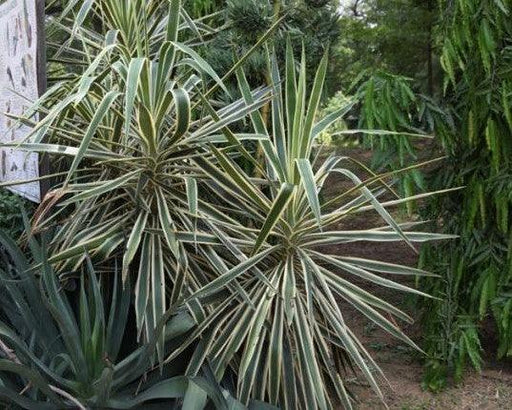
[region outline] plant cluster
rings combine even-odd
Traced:
[[[27,138],[3,145],[50,156],[57,181],[33,215],[24,245],[32,252],[28,258],[7,237],[1,236],[7,251],[2,263],[0,289],[6,300],[0,307],[0,398],[23,408],[146,408],[163,403],[198,409],[213,404],[218,408],[279,406],[285,409],[330,409],[338,402],[351,409],[354,401],[345,380],[350,371],[360,372],[380,397],[379,367],[346,322],[338,301],[342,298],[365,317],[404,342],[414,346],[395,320],[412,321],[412,317],[358,285],[355,280],[425,296],[422,292],[392,280],[392,276],[430,276],[423,270],[335,253],[335,246],[366,241],[419,243],[453,236],[424,233],[413,224],[398,224],[387,209],[415,198],[380,199],[390,189],[384,180],[391,175],[373,175],[363,182],[351,169],[351,159],[315,152],[314,142],[324,129],[351,110],[350,102],[322,118],[317,116],[328,67],[328,54],[324,54],[309,88],[305,51],[297,62],[291,40],[286,45],[283,65],[272,43],[265,43],[275,26],[261,36],[256,46],[242,57],[221,77],[197,51],[203,44],[199,39],[215,35],[216,29],[190,17],[179,0],[67,1],[60,14],[48,22],[50,60],[65,74],[50,80],[51,87],[20,120],[33,127]],[[270,82],[252,89],[243,68],[254,48],[264,47]],[[351,230],[346,225],[355,214],[377,212],[383,225],[363,230]],[[334,177],[346,179],[352,187],[323,202],[322,188]],[[232,98],[225,81],[235,78],[240,98]],[[38,123],[30,123],[34,110],[44,114]],[[257,173],[246,173],[240,164],[249,162]],[[252,152],[243,142],[252,141],[260,148]],[[268,118],[263,115],[266,104],[271,108]]]

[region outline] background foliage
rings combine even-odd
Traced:
[[[510,90],[511,72],[509,68],[511,39],[510,4],[500,1],[442,1],[434,2],[396,1],[350,1],[341,20],[349,34],[348,39],[341,42],[345,64],[360,73],[363,68],[371,73],[362,79],[359,116],[360,128],[376,128],[436,134],[435,145],[419,145],[407,136],[370,137],[375,162],[395,170],[422,157],[448,155],[446,161],[426,173],[417,171],[400,177],[399,182],[404,190],[419,189],[426,185],[432,188],[465,187],[460,191],[428,201],[419,212],[426,218],[434,220],[437,228],[460,236],[461,240],[446,246],[423,247],[421,266],[440,274],[443,281],[422,280],[422,288],[440,297],[441,301],[426,301],[423,325],[425,347],[431,358],[427,364],[425,385],[435,390],[444,387],[451,376],[457,381],[462,379],[467,362],[480,369],[483,363],[484,347],[499,358],[510,356],[512,316],[510,229]],[[496,350],[481,343],[482,330],[496,327]]]
[[[440,78],[440,69],[434,48],[440,39],[436,35],[436,25],[439,11],[435,0],[352,0],[343,2],[343,12],[339,22],[341,33],[340,40],[335,47],[337,52],[336,69],[343,89],[347,89],[360,75],[368,70],[383,70],[415,79],[414,86],[417,91],[429,95],[433,95]]]
[[[340,29],[338,25],[338,13],[336,1],[330,1],[278,0],[274,1],[242,0],[229,0],[222,3],[217,9],[222,11],[227,28],[203,49],[202,53],[218,73],[222,75],[228,71],[236,60],[255,44],[258,39],[269,29],[271,25],[281,19],[278,29],[272,36],[280,62],[284,62],[286,38],[289,38],[296,53],[300,53],[303,45],[308,56],[307,67],[309,85],[313,80],[316,69],[329,45],[337,43],[340,33]],[[250,85],[255,86],[267,81],[269,77],[267,67],[265,51],[261,49],[253,53],[245,65],[246,74]],[[326,80],[325,93],[334,93],[337,88],[337,76],[330,65]],[[228,88],[236,95],[237,88],[235,83],[228,81]],[[333,55],[330,60],[335,60]]]
[[[437,360],[430,363],[426,383],[439,383],[446,366],[453,369],[456,379],[460,381],[466,361],[480,369],[483,353],[478,334],[478,326],[493,321],[497,329],[497,351],[493,352],[499,358],[512,356],[512,261],[510,208],[512,143],[509,137],[512,130],[512,117],[510,112],[512,75],[510,68],[511,57],[512,25],[510,21],[511,7],[502,1],[459,1],[439,3],[444,10],[442,27],[444,37],[441,60],[446,76],[444,84],[446,102],[453,108],[455,122],[454,131],[439,129],[439,140],[449,156],[443,167],[436,172],[432,183],[438,186],[466,186],[464,190],[432,202],[427,213],[442,223],[442,229],[461,236],[460,243],[442,249],[437,247],[426,248],[422,263],[443,275],[445,281],[435,284],[426,281],[425,286],[444,298],[444,302],[429,305],[430,314],[426,321],[428,339],[426,346]]]
[[[425,301],[423,328],[425,335],[425,347],[431,358],[427,364],[425,385],[435,390],[444,387],[451,376],[460,381],[468,362],[480,370],[484,356],[484,348],[499,358],[510,356],[512,320],[510,216],[510,95],[510,48],[511,44],[510,5],[500,0],[419,2],[407,0],[393,1],[346,1],[341,22],[343,35],[338,47],[344,84],[359,84],[360,104],[353,116],[359,118],[361,128],[422,132],[436,135],[434,144],[418,144],[406,135],[373,136],[361,139],[372,144],[374,163],[395,170],[420,158],[447,155],[448,159],[437,167],[400,176],[397,182],[407,192],[427,186],[431,188],[464,187],[464,189],[426,202],[419,212],[426,218],[433,219],[437,228],[460,236],[460,241],[446,246],[423,247],[420,265],[441,275],[443,281],[421,280],[422,288],[440,297],[441,301]],[[481,342],[482,332],[493,334],[492,328],[496,329],[496,349]]]
[[[21,214],[21,210],[24,208],[30,208],[28,201],[24,201],[18,196],[5,189],[0,188],[0,229],[7,233],[12,237],[15,238],[19,237],[23,231],[23,224]]]

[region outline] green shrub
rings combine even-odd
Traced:
[[[27,204],[18,196],[0,187],[0,229],[8,233],[12,237],[18,237],[23,231],[23,222],[21,216],[21,209]]]
[[[452,121],[449,115],[445,112],[430,98],[413,90],[412,79],[382,71],[371,74],[363,75],[357,84],[356,99],[360,102],[359,119],[359,127],[364,135],[363,140],[366,146],[373,151],[372,164],[374,168],[380,171],[394,171],[405,168],[418,161],[420,152],[425,156],[430,152],[435,152],[433,148],[429,146],[429,140],[433,138],[435,130],[452,127]],[[411,196],[425,191],[426,186],[422,169],[414,169],[400,174],[396,184],[401,195]],[[417,210],[414,202],[409,202],[406,207],[410,215]]]
[[[442,275],[443,281],[424,281],[423,286],[434,294],[443,297],[443,301],[429,302],[426,307],[430,313],[423,319],[428,332],[425,338],[425,350],[440,364],[435,368],[427,367],[427,380],[443,385],[446,375],[454,375],[457,381],[462,380],[464,366],[469,362],[479,370],[483,357],[480,342],[480,332],[483,322],[493,323],[497,330],[497,358],[512,357],[512,294],[511,199],[512,117],[511,113],[512,77],[510,66],[512,51],[509,45],[512,38],[511,6],[505,1],[472,1],[442,2],[445,14],[441,31],[443,35],[442,64],[445,71],[446,99],[454,111],[455,126],[453,130],[436,129],[448,157],[432,178],[432,186],[465,186],[464,190],[431,201],[425,215],[438,223],[444,232],[460,235],[461,242],[444,247],[424,247],[423,266]],[[438,375],[438,367],[443,369]]]

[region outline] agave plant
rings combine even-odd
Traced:
[[[150,359],[156,345],[156,338],[152,336],[152,342],[135,348],[130,352],[120,353],[126,329],[131,296],[129,284],[121,286],[120,274],[114,273],[109,277],[114,280],[112,286],[101,284],[91,266],[82,276],[76,312],[73,306],[73,295],[63,290],[54,271],[49,265],[44,246],[40,246],[35,240],[31,240],[33,261],[27,259],[19,248],[4,234],[0,232],[0,237],[3,248],[0,270],[2,299],[0,329],[0,400],[7,404],[15,403],[23,408],[30,409],[81,408],[89,407],[130,408],[155,399],[184,397],[189,382],[182,376],[173,377],[169,372],[162,374],[154,370]],[[165,340],[169,341],[187,332],[193,325],[192,317],[179,314],[173,317]],[[147,372],[147,379],[144,383],[139,379]]]
[[[187,377],[183,375],[187,361],[180,359],[163,368],[154,365],[152,360],[160,334],[164,331],[166,354],[170,354],[196,325],[191,315],[183,309],[168,311],[158,325],[147,343],[136,344],[129,318],[131,288],[129,283],[121,285],[121,271],[97,273],[88,259],[84,272],[74,272],[69,276],[80,278],[79,292],[67,292],[61,285],[56,274],[49,264],[44,238],[41,244],[31,238],[30,243],[32,258],[28,259],[17,245],[4,233],[0,231],[1,252],[0,257],[0,294],[2,298],[0,310],[0,403],[7,405],[15,404],[24,409],[64,409],[108,408],[113,409],[150,408],[152,404],[176,405],[185,408],[201,408],[209,404],[219,409],[241,408],[241,404],[214,379],[208,366],[203,366],[195,377]],[[267,405],[253,401],[250,407],[256,409],[272,409]]]

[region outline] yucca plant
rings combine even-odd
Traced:
[[[24,142],[12,144],[22,149],[43,152],[56,158],[69,157],[70,161],[63,165],[65,175],[39,208],[33,224],[36,231],[57,225],[58,229],[49,246],[52,254],[50,260],[60,271],[77,268],[83,263],[85,248],[94,260],[103,260],[122,252],[123,280],[127,280],[130,268],[135,277],[135,303],[138,329],[148,337],[168,307],[181,299],[189,287],[197,288],[206,283],[201,272],[199,278],[191,268],[186,245],[213,241],[202,235],[203,218],[212,218],[229,224],[232,220],[198,196],[198,187],[207,174],[191,160],[208,154],[208,144],[236,145],[246,157],[251,158],[242,146],[240,141],[258,137],[254,135],[235,135],[225,128],[265,102],[267,93],[264,89],[253,93],[254,102],[248,105],[242,100],[220,107],[213,107],[208,97],[214,90],[205,86],[207,76],[215,82],[214,88],[224,89],[222,82],[208,64],[188,45],[178,42],[184,11],[179,0],[168,2],[122,2],[98,1],[84,3],[78,12],[67,44],[54,53],[80,59],[85,68],[80,74],[68,74],[68,78],[55,84],[33,107],[47,114],[34,128]],[[90,19],[101,18],[102,32],[94,32],[78,24],[89,13]],[[63,27],[62,18],[54,22],[54,27]],[[157,349],[162,359],[163,339]],[[198,28],[191,22],[185,29]]]
[[[281,79],[275,56],[269,58],[273,78],[272,123],[268,128],[258,110],[250,114],[256,133],[269,137],[259,141],[265,154],[266,172],[263,179],[249,178],[225,150],[212,149],[219,166],[212,181],[220,198],[229,198],[231,207],[247,218],[246,227],[240,227],[240,247],[212,226],[229,252],[239,255],[240,262],[186,299],[199,300],[203,306],[212,306],[212,313],[198,326],[189,342],[202,335],[202,358],[209,357],[216,376],[221,379],[228,368],[236,373],[238,382],[237,396],[243,403],[253,399],[265,400],[284,408],[333,408],[335,397],[347,408],[352,408],[352,399],[344,382],[347,372],[354,367],[361,371],[376,392],[382,397],[375,374],[381,374],[378,367],[352,330],[346,324],[337,300],[342,297],[369,319],[401,340],[415,346],[388,314],[406,321],[412,320],[408,315],[353,283],[354,277],[398,290],[423,294],[419,291],[383,277],[379,273],[420,276],[429,274],[417,269],[327,252],[325,247],[365,241],[405,241],[409,244],[450,237],[407,230],[395,221],[385,208],[413,199],[408,198],[379,203],[377,196],[382,186],[380,175],[363,182],[347,168],[348,158],[331,156],[324,160],[319,155],[312,161],[315,138],[332,122],[350,109],[351,103],[318,122],[316,116],[327,66],[327,56],[322,60],[312,90],[306,90],[305,55],[297,67],[289,45],[285,77]],[[365,230],[344,230],[342,225],[354,215],[373,211],[382,217],[384,226]],[[324,203],[320,200],[322,187],[333,174],[344,177],[353,183],[353,188]],[[238,70],[240,91],[249,105],[253,102],[243,70]],[[206,159],[196,157],[194,161],[206,167]]]

